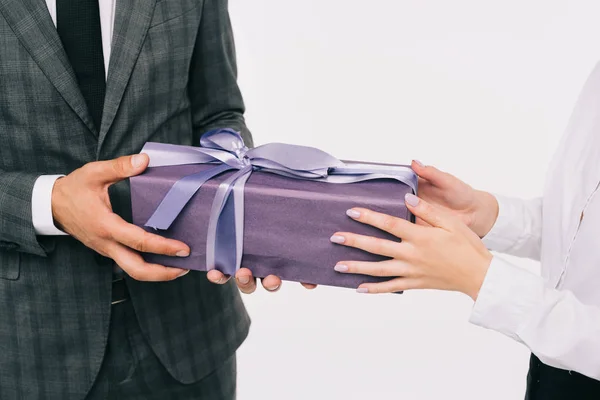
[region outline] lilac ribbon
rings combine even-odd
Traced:
[[[271,143],[248,150],[240,134],[230,129],[218,129],[202,135],[200,142],[201,147],[184,146],[147,142],[142,151],[150,156],[150,167],[158,167],[191,164],[215,164],[214,168],[186,176],[175,183],[163,199],[145,226],[164,230],[168,229],[189,201],[205,182],[227,171],[238,170],[219,185],[213,201],[208,226],[206,257],[207,270],[218,268],[231,270],[229,266],[235,266],[235,271],[240,268],[243,254],[244,210],[244,186],[253,171],[267,172],[281,175],[291,178],[342,184],[379,179],[393,179],[408,185],[416,194],[417,186],[417,176],[408,166],[398,166],[352,163],[344,163],[327,153],[315,148],[287,144]]]

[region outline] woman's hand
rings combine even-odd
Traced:
[[[431,166],[425,166],[417,161],[413,161],[412,168],[419,177],[419,196],[425,201],[457,216],[474,232],[481,238],[487,234],[495,223],[498,213],[498,204],[494,196],[489,193],[476,190],[464,182],[449,174],[441,171]],[[419,218],[416,223],[424,224],[423,220]]]
[[[363,284],[357,290],[362,293],[384,293],[397,292],[412,289],[436,289],[462,292],[476,299],[492,259],[492,255],[486,248],[478,236],[467,227],[461,219],[441,207],[435,206],[409,193],[406,197],[407,205],[411,212],[428,225],[426,226],[413,224],[406,220],[364,209],[357,208],[349,210],[347,214],[358,222],[371,225],[401,238],[401,242],[393,241],[343,232],[335,233],[330,240],[338,244],[358,248],[371,253],[391,257],[388,261],[373,262],[341,261],[335,266],[335,270],[341,273],[351,273],[394,278],[387,282]]]

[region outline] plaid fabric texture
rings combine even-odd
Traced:
[[[218,127],[230,127],[241,131],[250,146],[252,141],[243,119],[244,105],[236,80],[235,51],[226,0],[118,0],[113,42],[102,125],[94,127],[44,0],[0,0],[0,311],[0,399],[83,399],[91,388],[102,364],[109,335],[112,263],[69,237],[36,237],[31,219],[31,193],[36,178],[43,174],[67,174],[87,163],[139,152],[146,140],[189,145],[197,142],[202,133]],[[233,283],[222,287],[210,284],[204,274],[192,272],[183,278],[167,283],[145,283],[128,280],[129,289],[141,332],[159,361],[173,378],[184,384],[198,382],[226,363],[246,337],[250,322],[239,294]],[[110,191],[113,210],[129,221],[131,212],[128,183],[122,182],[112,187]]]
[[[235,400],[236,396],[236,360],[234,355],[214,371],[199,381],[191,384],[183,384],[172,377],[162,365],[148,344],[137,323],[135,312],[131,302],[124,302],[113,307],[113,312],[111,316],[111,326],[106,354],[102,366],[95,382],[86,400],[104,400],[109,399],[120,400],[124,399],[131,400]]]

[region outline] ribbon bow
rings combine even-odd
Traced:
[[[292,178],[343,184],[378,179],[394,179],[406,184],[416,193],[417,179],[413,171],[406,167],[354,163],[346,164],[331,155],[316,148],[278,143],[267,144],[251,149],[246,147],[240,134],[230,129],[218,129],[202,135],[200,142],[201,147],[183,146],[148,142],[141,151],[150,157],[149,167],[155,167],[192,164],[215,164],[214,168],[186,176],[174,184],[145,225],[155,229],[168,229],[189,201],[205,182],[227,171],[238,170],[219,185],[213,201],[208,226],[206,257],[207,270],[218,268],[223,270],[240,269],[243,251],[244,213],[244,190],[245,184],[252,172],[257,170],[281,175]]]

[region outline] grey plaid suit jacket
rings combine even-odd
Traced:
[[[250,146],[252,141],[243,119],[244,105],[237,85],[234,47],[226,0],[118,0],[103,120],[100,127],[94,126],[46,6],[44,0],[0,0],[0,399],[82,399],[90,388],[102,362],[109,327],[112,263],[70,237],[37,237],[32,224],[31,207],[32,187],[40,174],[67,174],[87,163],[139,152],[146,140],[187,145],[198,143],[201,134],[217,127],[229,127],[241,131]],[[182,278],[169,283],[145,283],[128,280],[131,295],[141,328],[151,346],[168,371],[183,384],[203,378],[231,356],[246,337],[250,323],[238,291],[232,283],[221,287],[208,283],[205,274],[193,272]],[[128,182],[112,186],[110,194],[114,210],[129,221],[131,215]]]

